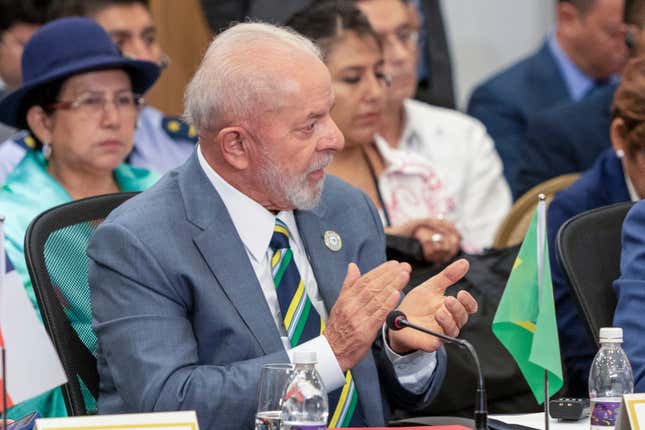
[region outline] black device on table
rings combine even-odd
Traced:
[[[560,398],[551,400],[549,405],[551,417],[563,420],[576,421],[589,416],[590,414],[590,402],[588,398]]]

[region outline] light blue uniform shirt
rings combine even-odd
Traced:
[[[152,107],[147,106],[140,112],[134,139],[134,148],[128,158],[129,164],[147,169],[162,174],[184,163],[193,152],[197,139],[196,130],[176,117],[165,117],[162,112]]]

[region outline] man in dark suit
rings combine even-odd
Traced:
[[[537,114],[529,121],[527,129],[527,144],[522,146],[520,160],[515,182],[514,199],[518,198],[535,185],[554,177],[568,173],[581,172],[590,168],[601,152],[611,146],[609,136],[611,103],[617,84],[611,84],[578,102],[567,103]]]
[[[583,171],[590,168],[601,152],[612,145],[609,138],[610,112],[616,85],[608,85],[578,102],[571,102],[537,114],[529,121],[527,135],[527,144],[522,147],[521,161],[516,180],[517,185],[515,198],[519,197],[530,188],[553,177],[568,173]],[[625,0],[625,21],[629,29],[626,39],[632,58],[645,54],[645,33],[642,29],[645,25],[645,0]]]
[[[611,126],[609,131],[612,148],[607,148],[588,171],[570,187],[556,194],[548,209],[547,222],[549,238],[552,277],[559,333],[563,356],[567,371],[569,394],[575,396],[582,396],[587,390],[587,381],[591,364],[596,348],[584,327],[583,322],[579,315],[568,281],[553,249],[557,232],[565,221],[582,212],[599,207],[630,200],[635,201],[645,196],[645,156],[643,152],[643,141],[640,134],[643,127],[642,117],[645,112],[645,58],[640,57],[631,61],[624,69],[622,81],[618,87],[614,97]]]
[[[615,74],[623,67],[627,57],[627,51],[624,43],[625,29],[623,21],[623,0],[559,0],[557,7],[557,28],[555,34],[549,37],[536,53],[494,76],[476,88],[471,96],[468,107],[468,113],[481,120],[493,138],[504,165],[504,173],[512,190],[516,189],[516,177],[521,148],[526,144],[526,130],[529,117],[563,102],[580,100],[597,85],[613,79]]]
[[[344,140],[329,114],[334,101],[330,75],[316,47],[303,36],[266,24],[240,24],[220,34],[213,42],[186,93],[186,113],[199,131],[200,143],[192,157],[150,189],[118,208],[97,230],[88,249],[94,324],[98,339],[97,361],[101,384],[98,410],[102,413],[194,409],[203,428],[233,429],[253,427],[259,371],[264,363],[287,362],[296,349],[316,350],[319,370],[330,396],[330,417],[343,409],[344,399],[358,406],[333,426],[384,426],[391,404],[408,409],[428,404],[436,393],[445,371],[445,356],[439,340],[407,330],[388,333],[382,326],[388,313],[397,306],[416,322],[456,336],[478,304],[466,291],[454,298],[444,296],[444,289],[465,274],[468,264],[460,259],[402,299],[400,292],[409,280],[410,267],[406,263],[384,262],[384,234],[378,213],[364,194],[335,178],[325,178],[324,170]]]
[[[588,210],[620,202],[629,201],[630,197],[621,161],[612,148],[607,148],[588,171],[570,187],[556,194],[548,209],[547,222],[550,263],[560,341],[566,372],[569,396],[584,397],[588,394],[587,382],[592,359],[596,351],[595,345],[585,329],[574,299],[571,294],[566,276],[559,262],[554,248],[558,230],[569,219],[578,214]]]

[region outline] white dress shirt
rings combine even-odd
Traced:
[[[632,182],[624,168],[623,167],[624,172],[624,176],[629,195],[632,202],[636,202],[640,200],[641,198],[638,194]]]
[[[456,223],[462,236],[466,251],[475,252],[491,246],[497,228],[510,209],[512,202],[510,190],[502,174],[502,163],[484,126],[477,120],[457,111],[433,106],[414,100],[409,99],[404,102],[405,124],[398,148],[416,153],[424,157],[435,169],[442,183],[444,196],[454,201],[454,210],[446,214],[446,218]]]
[[[276,216],[259,204],[229,184],[211,168],[198,147],[197,154],[200,165],[222,200],[227,209],[248,256],[273,316],[277,328],[282,335],[282,341],[289,358],[293,361],[293,354],[298,349],[316,351],[318,360],[317,369],[328,392],[334,391],[345,383],[345,377],[325,336],[319,336],[290,349],[289,343],[279,305],[271,270],[271,258],[273,253],[269,247],[274,229]],[[419,394],[427,389],[436,365],[436,353],[427,353],[419,351],[403,356],[395,354],[384,341],[386,348],[386,354],[392,362],[399,382],[409,391]],[[318,289],[316,280],[297,227],[293,211],[282,211],[276,215],[287,225],[290,234],[289,241],[294,260],[312,304],[323,320],[327,321],[328,315]],[[381,335],[386,336],[384,327]]]

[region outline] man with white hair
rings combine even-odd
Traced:
[[[334,101],[331,79],[315,45],[298,34],[266,24],[239,24],[216,37],[186,92],[186,114],[199,131],[199,145],[190,160],[164,177],[157,185],[121,206],[98,228],[88,249],[94,323],[99,342],[97,355],[100,380],[99,413],[112,413],[196,409],[201,428],[235,429],[253,427],[258,379],[263,363],[288,362],[296,350],[316,350],[319,370],[330,398],[329,426],[385,426],[389,411],[388,401],[405,408],[427,405],[438,390],[445,372],[445,354],[438,339],[410,331],[387,332],[383,324],[389,312],[398,307],[414,322],[456,336],[478,303],[465,291],[454,297],[443,296],[446,288],[464,275],[469,265],[461,259],[402,299],[400,292],[409,280],[410,265],[394,261],[384,262],[384,237],[378,214],[365,195],[324,172],[334,153],[343,147],[343,137],[329,115]]]

